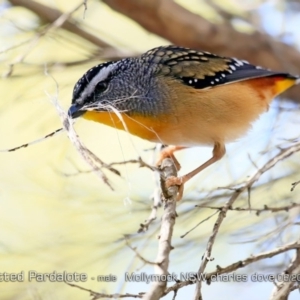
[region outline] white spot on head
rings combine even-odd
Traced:
[[[219,82],[219,79],[217,78],[214,80],[217,82]]]
[[[192,80],[189,80],[189,84],[192,84]]]
[[[77,99],[76,100],[77,103],[81,104],[87,96],[89,96],[93,91],[97,83],[106,79],[110,73],[114,70],[118,62],[110,64],[109,65],[105,67],[105,66],[101,68],[97,74],[93,77],[82,92],[79,98]],[[88,73],[95,69],[95,67],[88,71]]]
[[[211,81],[211,85],[215,84],[214,83],[214,81]]]
[[[197,77],[195,80],[194,78],[194,82],[197,82],[198,81]]]

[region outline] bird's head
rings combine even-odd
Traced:
[[[143,76],[147,70],[143,70],[137,58],[127,58],[118,61],[102,63],[88,70],[78,81],[75,86],[73,91],[72,104],[68,112],[69,116],[72,118],[76,118],[80,116],[84,116],[85,113],[91,111],[95,112],[112,111],[113,109],[130,114],[139,112],[143,106],[143,101],[148,97],[147,95],[151,84],[148,76]],[[144,69],[147,66],[143,65]]]

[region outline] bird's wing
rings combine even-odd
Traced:
[[[174,46],[166,46],[164,47],[160,47],[150,50],[140,57],[146,61],[154,63],[157,67],[156,71],[157,75],[171,76],[181,81],[185,84],[193,87],[197,89],[205,89],[224,84],[232,83],[249,79],[272,76],[281,76],[285,78],[297,78],[287,73],[275,72],[253,65],[246,61],[237,59],[235,58],[223,57],[207,52],[194,50],[186,48]]]

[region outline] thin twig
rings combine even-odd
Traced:
[[[159,171],[159,169],[146,163],[141,157],[138,157],[138,159],[134,159],[118,162],[114,162],[107,165],[108,166],[110,167],[116,165],[121,165],[131,163],[137,163],[141,166],[139,167],[145,167],[153,171]]]
[[[300,203],[292,203],[289,205],[278,207],[273,207],[266,205],[263,206],[263,208],[251,208],[233,207],[229,207],[228,210],[235,211],[240,211],[249,212],[253,211],[257,213],[255,214],[258,216],[263,212],[272,212],[272,213],[276,212],[285,211],[287,212],[292,209],[298,207],[300,207]],[[221,210],[222,208],[222,206],[218,206],[200,205],[196,205],[195,207],[212,209],[215,210]]]
[[[140,158],[138,159],[125,160],[123,161],[110,163],[108,164],[102,161],[103,160],[98,161],[101,162],[101,167],[105,168],[109,170],[115,174],[119,176],[121,176],[121,175],[120,171],[112,167],[116,165],[134,164],[136,163],[140,165],[140,167],[146,167],[151,170],[154,171],[160,171],[155,167],[150,165],[145,162]],[[78,176],[79,175],[84,174],[88,174],[94,171],[92,170],[81,170],[77,168],[77,172],[70,173],[60,172],[60,173],[66,177]],[[94,155],[93,153],[92,157]]]
[[[156,262],[152,262],[146,259],[137,251],[135,247],[131,246],[131,245],[126,237],[125,238],[126,244],[136,255],[140,260],[146,264],[154,265],[158,264]]]
[[[209,216],[203,220],[202,220],[198,223],[191,229],[184,234],[179,237],[183,238],[196,228],[203,223],[207,221],[219,212],[217,210],[216,212]]]
[[[9,69],[4,76],[7,77],[11,76],[13,72],[14,66],[15,65],[19,63],[23,62],[26,57],[31,51],[38,43],[39,39],[48,33],[51,29],[56,28],[63,27],[68,21],[68,20],[72,15],[75,12],[79,9],[84,5],[84,1],[78,5],[68,12],[63,14],[61,13],[57,13],[55,14],[56,18],[52,19],[53,23],[52,23],[47,26],[41,31],[36,34],[31,40],[30,43],[25,51],[22,51],[22,54],[17,57],[9,66]],[[39,8],[45,6],[43,5],[30,0],[22,1],[24,0],[11,0],[10,2],[14,5],[18,5],[23,6],[25,7],[29,5],[30,9],[32,9],[37,6]],[[50,13],[51,10],[53,10],[52,8],[46,7],[46,10]]]
[[[89,289],[87,289],[76,284],[65,282],[68,285],[72,287],[77,288],[81,290],[89,292],[91,296],[93,296],[94,297],[90,300],[94,300],[102,298],[108,298],[112,299],[123,298],[142,298],[144,293],[134,294],[128,294],[130,293],[122,294],[111,294],[99,293]]]
[[[30,10],[39,16],[44,21],[51,23],[56,22],[56,20],[69,13],[63,13],[58,10],[40,3],[30,0],[10,0],[10,4],[17,6],[22,6]],[[102,48],[112,48],[112,46],[106,42],[79,27],[74,21],[75,20],[70,19],[63,22],[60,26],[66,30],[73,33],[94,44]],[[82,7],[83,5],[86,10],[86,0],[85,0],[80,3],[78,8]],[[69,15],[68,19],[71,16]]]
[[[291,191],[295,191],[294,190],[296,187],[300,182],[300,180],[298,181],[297,181],[291,184],[292,186]]]
[[[140,227],[137,232],[139,233],[146,232],[148,229],[151,223],[152,223],[156,220],[157,212],[159,206],[157,205],[153,205],[149,216],[144,222],[140,224]]]
[[[250,264],[267,258],[271,258],[275,256],[293,249],[300,249],[300,244],[299,242],[295,242],[293,243],[287,244],[277,248],[256,255],[252,255],[249,257],[243,260],[234,263],[227,266],[223,268],[217,265],[217,269],[215,271],[207,273],[204,274],[204,277],[208,283],[209,283],[212,277],[223,274],[232,272],[240,268],[242,268]]]
[[[99,158],[84,145],[80,140],[73,126],[73,121],[62,108],[58,102],[58,90],[59,92],[58,84],[54,78],[50,75],[56,84],[56,96],[51,98],[52,102],[56,109],[62,121],[63,127],[67,134],[70,140],[84,160],[90,165],[95,173],[99,176],[102,181],[106,184],[113,190],[113,188],[108,179],[101,169],[104,165],[105,166],[101,159]],[[111,171],[117,174],[113,169]],[[47,75],[47,69],[46,72]]]

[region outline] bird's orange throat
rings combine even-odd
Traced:
[[[127,131],[131,134],[135,135],[147,140],[154,141],[159,140],[158,134],[162,125],[155,117],[135,116],[129,116],[125,113],[121,113],[117,114],[113,112],[106,112],[88,111],[84,113],[83,118],[104,124],[122,130]],[[162,118],[160,115],[160,120]]]

